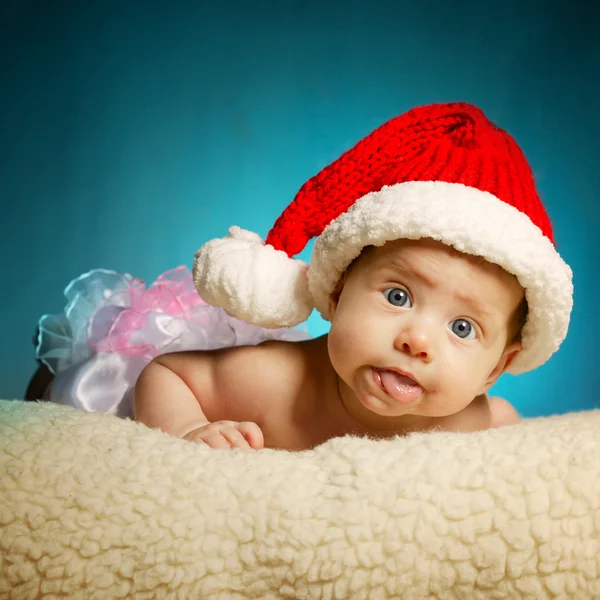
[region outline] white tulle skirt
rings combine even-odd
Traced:
[[[67,302],[64,312],[57,315],[44,315],[39,322],[39,333],[36,355],[56,376],[45,393],[45,399],[89,411],[107,412],[123,417],[132,417],[133,387],[143,368],[156,356],[169,352],[188,350],[209,350],[232,346],[253,345],[271,339],[298,341],[309,337],[306,331],[298,328],[267,329],[247,324],[204,302],[195,290],[189,268],[182,266],[161,274],[147,289],[143,281],[128,275],[100,269],[89,271],[69,283],[64,292]]]

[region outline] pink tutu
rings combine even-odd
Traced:
[[[64,293],[68,301],[63,314],[45,315],[40,319],[36,355],[55,375],[45,399],[90,411],[106,412],[125,417],[132,417],[132,393],[135,382],[145,365],[160,354],[185,350],[209,350],[226,347],[257,344],[270,339],[297,341],[308,338],[306,331],[291,328],[267,329],[247,324],[204,302],[195,289],[189,268],[182,266],[164,273],[147,289],[143,280],[108,270],[97,269],[80,276],[67,286]]]

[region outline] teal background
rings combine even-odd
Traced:
[[[264,235],[304,181],[385,120],[419,104],[462,99],[480,105],[493,120],[512,133],[528,155],[553,223],[560,252],[575,270],[575,307],[570,333],[560,352],[547,364],[532,374],[502,378],[494,391],[508,397],[525,416],[594,407],[600,390],[597,362],[600,330],[596,307],[600,220],[598,203],[600,146],[598,10],[590,2],[526,1],[480,2],[287,1],[189,2],[77,1],[37,2],[4,0],[0,8],[1,272],[0,309],[3,333],[0,367],[0,397],[20,398],[35,367],[32,338],[38,317],[63,309],[62,289],[74,277],[96,266],[129,272],[150,282],[164,270],[190,262],[199,244],[236,224]],[[315,335],[326,331],[326,325],[313,315],[308,328]]]

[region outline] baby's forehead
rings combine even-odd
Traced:
[[[374,262],[384,262],[392,260],[396,257],[409,256],[423,256],[440,257],[459,260],[466,260],[475,264],[488,262],[483,258],[458,251],[454,247],[439,241],[429,238],[422,238],[418,239],[399,239],[385,242],[382,246],[370,246],[362,250],[366,258]]]
[[[497,278],[516,281],[515,276],[509,273],[497,264],[488,261],[482,256],[465,253],[439,241],[428,238],[415,239],[417,240],[401,239],[387,242],[381,246],[371,246],[363,250],[360,260],[372,268],[380,268],[391,267],[395,265],[408,266],[412,263],[425,263],[431,265],[451,264],[457,268],[462,268],[469,272],[485,273]]]

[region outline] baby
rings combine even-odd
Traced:
[[[503,372],[521,373],[541,365],[554,353],[566,335],[572,303],[571,271],[554,249],[550,224],[535,189],[530,168],[513,138],[487,120],[480,110],[464,103],[419,107],[383,125],[308,182],[278,220],[265,241],[251,233],[234,227],[227,238],[209,241],[196,253],[194,284],[205,300],[250,323],[270,327],[290,326],[305,320],[314,306],[332,323],[328,335],[301,342],[274,341],[214,351],[184,352],[160,355],[143,370],[135,385],[134,418],[173,435],[219,448],[254,448],[309,449],[333,437],[349,434],[381,438],[428,430],[472,431],[519,422],[518,414],[507,401],[485,394]],[[292,259],[313,236],[317,237],[310,266]]]

